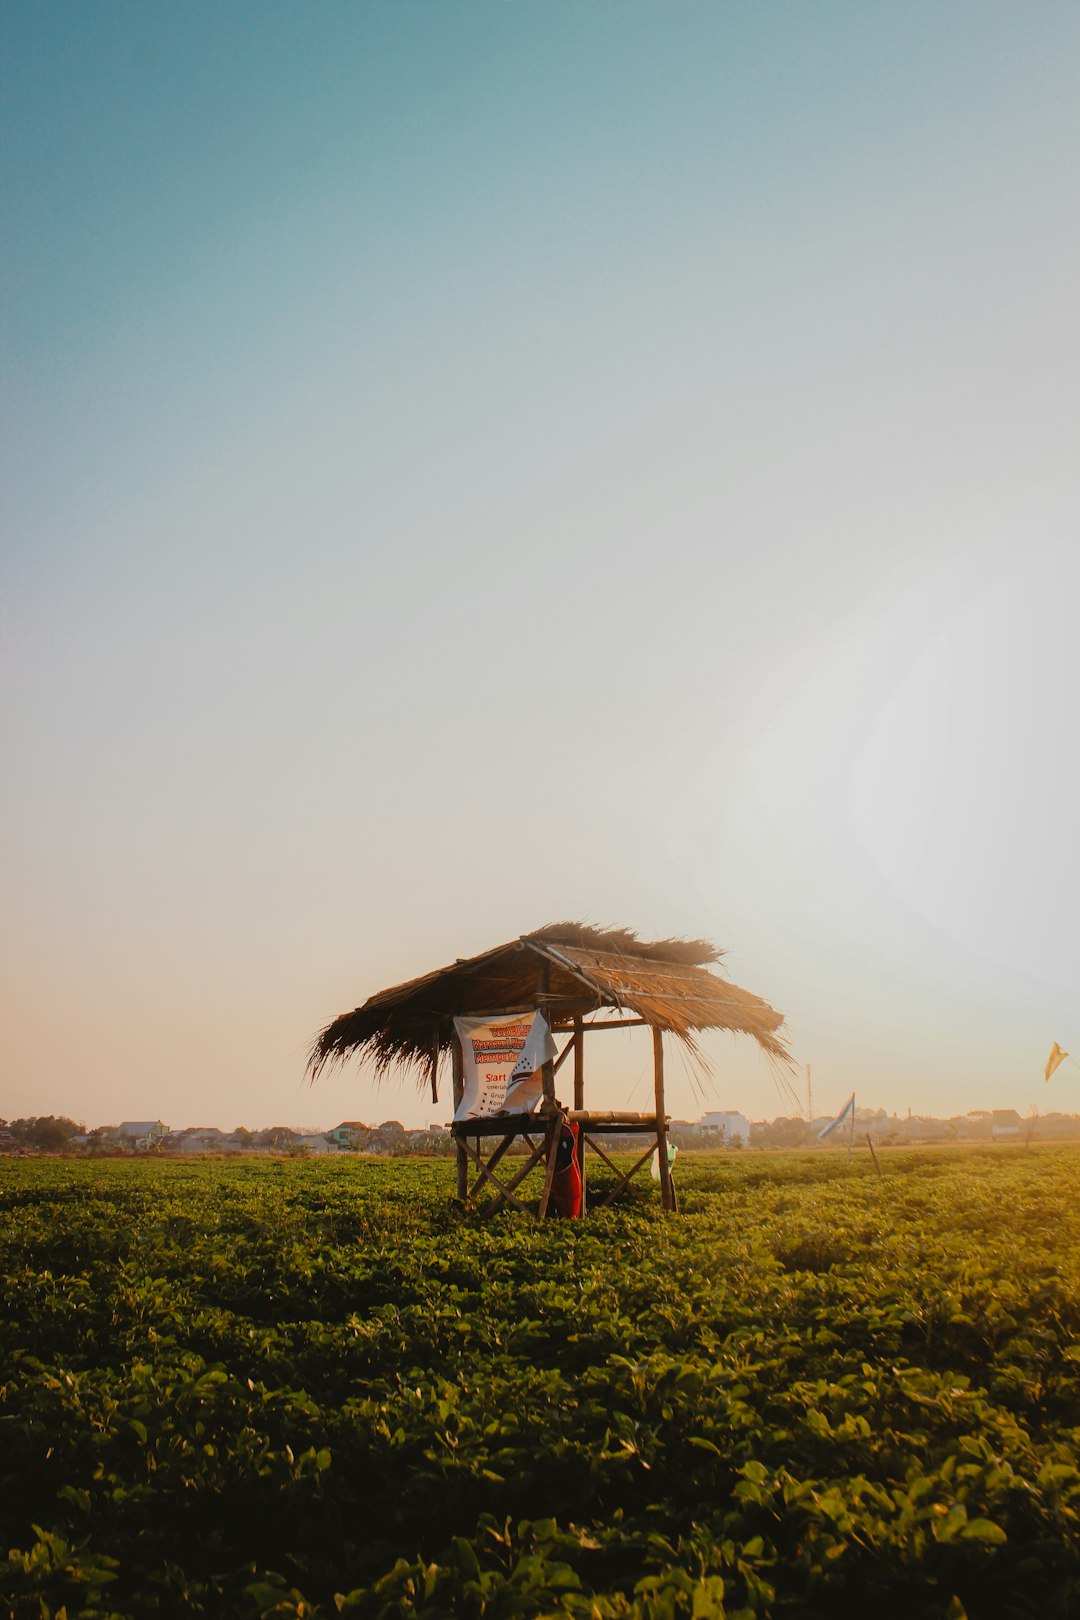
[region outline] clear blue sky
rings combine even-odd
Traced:
[[[359,1072],[300,1089],[304,1049],[315,1028],[373,990],[563,915],[717,939],[736,979],[782,1008],[823,1108],[846,1097],[941,1113],[985,1104],[1080,1109],[1071,1065],[1041,1083],[1050,1041],[1080,1049],[1078,521],[1080,209],[1080,13],[1074,5],[521,4],[5,4],[2,16],[2,811],[4,994],[0,1113],[250,1124],[431,1113],[410,1091],[373,1097]],[[716,1041],[716,1106],[779,1111],[768,1069],[746,1044]],[[603,1076],[597,1101],[617,1102],[638,1079],[638,1055]]]

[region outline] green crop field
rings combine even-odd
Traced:
[[[452,1205],[449,1162],[0,1162],[4,1304],[0,1366],[0,1615],[81,1616],[831,1616],[1067,1619],[1080,1611],[1080,1149],[1061,1148],[887,1154],[880,1181],[864,1155],[720,1156],[680,1161],[681,1216],[633,1207],[539,1228],[509,1213],[486,1225]]]

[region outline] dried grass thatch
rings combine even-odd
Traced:
[[[616,1009],[639,1016],[651,1025],[676,1035],[697,1058],[695,1031],[721,1029],[751,1035],[769,1058],[787,1066],[791,1061],[782,1035],[783,1016],[761,999],[706,970],[723,954],[707,941],[670,939],[648,943],[627,929],[601,930],[578,922],[554,923],[483,953],[373,995],[362,1006],[335,1019],[315,1038],[307,1066],[311,1078],[354,1055],[372,1064],[379,1078],[396,1069],[414,1068],[423,1082],[435,1048],[450,1049],[454,1017],[503,1014],[541,1006],[555,1027],[575,1017]],[[548,965],[549,985],[546,994],[538,995],[538,967]]]

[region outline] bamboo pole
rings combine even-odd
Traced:
[[[543,1161],[544,1141],[534,1146],[529,1138],[524,1138],[528,1145],[530,1154],[523,1167],[519,1169],[505,1187],[492,1178],[499,1190],[498,1194],[481,1209],[481,1218],[486,1218],[497,1206],[500,1198],[504,1193],[512,1195],[520,1184],[525,1180],[537,1163]],[[525,1213],[529,1213],[526,1207]]]
[[[459,1036],[455,1028],[452,1041],[452,1059],[453,1093],[455,1117],[463,1098],[464,1090],[464,1071],[463,1054]],[[457,1145],[457,1195],[463,1202],[468,1198],[468,1157],[463,1144],[459,1141]]]
[[[439,1054],[439,1025],[437,1021],[433,1027],[430,1072],[431,1095],[433,1105],[438,1103],[437,1077]]]
[[[550,963],[545,957],[541,957],[537,969],[537,983],[536,996],[537,1008],[547,1017],[546,1003],[550,992]],[[554,1064],[550,1060],[542,1065],[542,1111],[546,1114],[554,1112],[555,1106],[554,1075]]]
[[[664,1079],[663,1038],[662,1030],[654,1026],[652,1031],[654,1058],[654,1084],[657,1144],[663,1208],[667,1210],[674,1209],[674,1197],[668,1153]]]
[[[574,1107],[576,1111],[584,1111],[584,1020],[580,1014],[574,1016]],[[579,1128],[577,1145],[578,1167],[581,1184],[581,1216],[585,1216],[587,1208],[586,1177],[586,1140],[584,1131]]]
[[[602,1030],[618,1030],[630,1028],[641,1028],[648,1027],[648,1021],[643,1018],[630,1018],[627,1019],[591,1020],[586,1027],[593,1031]],[[564,1020],[560,1020],[557,1024],[553,1024],[553,1033],[560,1033],[571,1027]]]
[[[467,1154],[477,1167],[477,1174],[474,1180],[473,1195],[478,1194],[484,1181],[489,1180],[494,1191],[493,1201],[480,1210],[481,1218],[485,1218],[503,1199],[523,1213],[530,1213],[526,1205],[513,1196],[515,1189],[526,1176],[543,1153],[543,1146],[536,1148],[526,1164],[506,1186],[498,1180],[493,1172],[513,1139],[507,1136],[485,1162],[479,1149],[479,1138],[476,1148],[470,1147],[466,1138],[464,1144]]]
[[[572,1034],[569,1040],[554,1061],[554,1073],[557,1075],[560,1069],[574,1050],[577,1038],[576,1034]]]
[[[580,1111],[584,1109],[584,1041],[583,1037],[584,1023],[582,1015],[575,1015],[574,1020],[574,1109]]]
[[[599,1207],[604,1208],[609,1206],[624,1189],[645,1206],[647,1201],[644,1196],[633,1184],[632,1178],[648,1161],[656,1149],[651,1146],[646,1148],[629,1170],[624,1172],[615,1164],[596,1141],[592,1145],[594,1151],[615,1174],[617,1178],[615,1186],[609,1190]]]
[[[544,1184],[536,1219],[538,1223],[543,1221],[547,1212],[556,1169],[557,1154],[561,1137],[563,1121],[561,1115],[553,1114],[548,1123],[545,1138],[547,1159]]]

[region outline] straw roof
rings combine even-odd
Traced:
[[[415,1068],[422,1081],[437,1042],[440,1052],[451,1047],[454,1016],[493,1016],[542,1006],[552,1024],[613,1009],[639,1016],[649,1024],[675,1035],[698,1057],[694,1033],[707,1028],[750,1034],[770,1059],[791,1063],[782,1032],[783,1017],[763,1000],[707,970],[723,954],[707,941],[670,939],[646,943],[626,928],[602,930],[578,922],[554,923],[488,951],[375,994],[360,1007],[339,1016],[318,1034],[310,1051],[308,1069],[311,1077],[353,1055],[371,1063],[380,1077],[395,1069]],[[548,993],[538,996],[538,967],[548,964]]]

